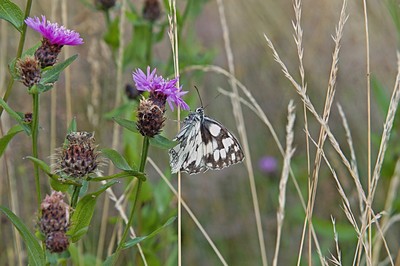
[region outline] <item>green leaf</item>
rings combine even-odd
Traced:
[[[136,109],[138,104],[137,101],[129,101],[129,102],[119,105],[118,107],[104,114],[104,117],[108,119],[112,119],[115,117],[120,116],[126,113],[131,112]]]
[[[385,115],[389,106],[390,100],[390,95],[387,94],[388,89],[374,76],[372,76],[371,81],[371,85],[372,91],[374,95],[374,98],[379,108],[379,110],[383,116]]]
[[[77,53],[69,58],[62,62],[54,65],[47,70],[42,73],[42,78],[41,76],[40,84],[44,86],[44,89],[41,90],[41,92],[45,92],[45,91],[49,90],[49,86],[45,85],[50,85],[58,80],[60,75],[62,71],[72,63],[78,56]]]
[[[116,260],[115,262],[116,258],[117,260],[117,254],[120,252],[116,253],[118,252],[114,253],[108,257],[107,258],[103,263],[102,266],[111,266],[115,265]]]
[[[15,65],[16,67],[17,58],[14,58],[10,61],[9,65],[9,69],[11,74],[14,79],[15,80],[19,80],[19,76],[16,70]],[[34,46],[26,50],[22,53],[21,58],[25,58],[27,56],[33,56],[38,47],[41,45],[41,41]]]
[[[177,141],[173,141],[166,138],[160,135],[156,135],[152,138],[150,138],[150,145],[151,145],[158,148],[163,149],[170,149],[176,146],[178,143]]]
[[[157,234],[167,226],[169,225],[176,220],[177,217],[175,216],[173,217],[172,217],[163,225],[162,226],[151,233],[149,235],[140,237],[135,237],[135,238],[128,241],[123,244],[123,249],[126,249],[138,244],[139,243],[146,239],[150,238],[156,235]]]
[[[125,171],[134,171],[137,169],[132,168],[128,163],[125,158],[116,151],[112,149],[111,149],[106,148],[101,150],[102,155],[111,160],[114,165],[119,169]]]
[[[114,116],[113,120],[120,125],[125,128],[135,133],[139,133],[138,128],[137,130],[137,125],[135,121],[128,120],[123,118],[115,117]]]
[[[17,229],[21,235],[23,239],[27,249],[28,257],[28,265],[36,265],[41,266],[46,264],[45,257],[44,253],[38,241],[21,220],[18,216],[17,216],[10,210],[4,206],[0,206],[0,211],[4,213]]]
[[[28,135],[32,134],[31,133],[31,128],[26,124],[25,123],[23,119],[23,115],[16,112],[2,99],[0,97],[0,106],[2,106],[5,111],[12,117],[15,119]]]
[[[1,138],[0,139],[0,157],[1,157],[8,145],[8,144],[12,139],[15,135],[24,130],[20,125],[15,125],[8,131],[6,135],[5,135]]]
[[[22,11],[17,5],[12,2],[8,0],[0,0],[0,18],[5,20],[12,24],[19,32],[22,32],[22,28],[24,21],[24,16]]]
[[[50,166],[49,166],[43,161],[37,158],[30,156],[25,157],[30,160],[35,164],[39,166],[46,174],[50,175],[52,174],[51,171]]]
[[[77,126],[76,117],[74,117],[71,121],[68,127],[67,132],[69,133],[78,131],[77,130]]]
[[[86,232],[90,224],[94,211],[96,202],[99,195],[100,195],[107,189],[119,181],[111,181],[102,186],[99,190],[93,193],[87,195],[80,199],[73,214],[71,218],[71,224],[72,226],[68,232],[71,237],[72,242],[75,242],[82,238]]]
[[[159,228],[157,229],[147,236],[137,237],[128,241],[124,243],[122,248],[125,249],[129,248],[136,245],[144,240],[152,237],[159,233],[164,228],[169,225],[176,220],[177,216],[174,216],[169,219],[166,223]],[[115,265],[116,261],[118,258],[120,251],[116,251],[116,252],[109,256],[106,260],[102,265],[105,266],[110,266]]]
[[[52,189],[57,191],[66,192],[68,189],[70,185],[71,184],[65,184],[61,182],[58,180],[51,178],[49,182],[50,182],[50,185]]]
[[[113,20],[109,25],[106,33],[105,33],[103,38],[105,42],[113,48],[115,49],[119,47],[119,18],[117,18]]]

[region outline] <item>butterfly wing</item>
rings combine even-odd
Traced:
[[[231,133],[219,122],[203,115],[203,109],[199,108],[193,112],[184,120],[184,125],[179,133],[174,140],[179,141],[178,145],[173,148],[169,151],[171,170],[172,173],[183,171],[192,174],[206,171],[209,169],[222,169],[233,164],[243,161],[244,155],[239,143],[235,136]]]
[[[205,170],[204,158],[204,147],[200,133],[201,129],[201,118],[195,113],[191,113],[188,118],[185,119],[184,126],[174,140],[179,141],[178,145],[173,148],[169,150],[170,163],[171,167],[171,172],[175,173],[179,171],[184,171],[190,174],[198,173]]]
[[[234,135],[225,128],[222,124],[217,121],[206,116],[204,116],[204,121],[201,128],[201,132],[204,145],[204,159],[206,167],[210,169],[222,169],[226,167],[243,161],[244,159],[244,155],[241,147],[238,141]]]

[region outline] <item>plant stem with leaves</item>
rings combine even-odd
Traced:
[[[138,181],[136,193],[132,209],[129,217],[128,222],[125,228],[119,244],[117,248],[117,252],[121,250],[126,239],[127,238],[130,226],[132,224],[135,210],[141,190],[142,185],[143,181],[139,178]],[[146,164],[148,151],[149,147],[149,137],[145,136],[143,140],[142,152],[140,165],[139,168],[139,172],[143,172]]]
[[[20,38],[18,46],[17,51],[16,59],[20,58],[22,54],[25,41],[27,26],[24,22],[22,25]],[[11,77],[7,86],[7,88],[3,98],[3,99],[6,103],[11,93],[14,83],[14,78]],[[24,18],[27,18],[29,16],[32,4],[32,0],[28,0],[26,6],[25,11]],[[4,108],[0,106],[0,116],[1,116],[4,109]]]
[[[39,117],[39,92],[33,92],[32,97],[33,95],[33,102],[32,123],[32,149],[33,157],[38,159],[38,139]],[[40,212],[41,196],[40,180],[39,173],[39,166],[35,162],[34,167],[34,173],[36,189],[38,204],[38,209]]]

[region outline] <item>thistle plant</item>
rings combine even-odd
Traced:
[[[127,154],[121,155],[117,150],[104,147],[100,150],[94,138],[94,133],[79,130],[75,119],[65,122],[70,123],[61,147],[56,150],[54,156],[45,156],[46,150],[39,145],[39,139],[47,139],[48,130],[47,125],[40,115],[45,106],[40,103],[41,95],[54,89],[63,73],[79,56],[75,55],[63,60],[61,55],[64,46],[76,46],[84,44],[80,33],[54,21],[49,21],[45,15],[30,16],[32,1],[27,1],[25,13],[10,0],[0,1],[0,18],[9,21],[21,35],[18,51],[14,59],[9,63],[10,81],[1,103],[0,117],[4,109],[18,124],[1,138],[1,154],[14,136],[23,131],[31,140],[31,154],[23,157],[33,163],[32,179],[34,179],[37,204],[37,230],[35,234],[30,231],[29,221],[24,221],[5,206],[0,206],[0,211],[6,215],[21,234],[27,248],[28,264],[33,265],[41,265],[63,263],[74,256],[75,244],[92,230],[93,218],[98,197],[113,186],[127,180],[127,186],[136,185],[136,189],[126,195],[128,199],[132,199],[131,209],[122,234],[115,244],[115,252],[105,260],[115,264],[122,250],[129,248],[150,237],[175,220],[175,210],[165,212],[160,220],[164,220],[166,215],[169,219],[162,227],[152,228],[153,233],[148,233],[147,228],[139,233],[147,233],[147,236],[128,239],[129,230],[138,223],[148,216],[136,210],[146,205],[140,203],[141,189],[146,178],[145,167],[150,146],[161,148],[165,151],[175,143],[162,136],[165,125],[168,121],[166,115],[168,108],[173,112],[176,107],[187,111],[190,106],[182,99],[186,92],[178,85],[179,77],[169,79],[157,74],[150,66],[154,65],[152,51],[155,44],[162,41],[160,37],[169,23],[160,1],[144,1],[142,10],[136,13],[140,23],[132,23],[137,31],[144,27],[146,34],[146,49],[140,56],[142,61],[130,58],[128,53],[125,60],[131,61],[131,65],[125,64],[124,68],[149,65],[144,73],[139,67],[132,73],[135,86],[127,89],[127,96],[132,99],[140,99],[139,104],[130,110],[133,119],[126,120],[114,116],[114,120],[120,125],[136,133],[142,141],[142,149],[137,152],[139,159],[134,159]],[[32,96],[32,110],[15,110],[7,102],[13,90],[14,81],[20,81],[26,88],[26,93]],[[102,1],[94,0],[94,6],[108,14],[124,7],[118,1]],[[41,35],[40,43],[24,49],[25,38],[27,30],[33,30]],[[101,167],[106,166],[106,162],[110,161],[117,170],[107,175],[102,175]],[[165,69],[171,69],[170,62],[158,64]],[[56,108],[57,116],[63,118],[60,108]],[[24,252],[16,252],[17,256],[23,257]],[[131,39],[132,45],[141,39]],[[52,158],[53,164],[48,163],[46,158]],[[111,26],[111,15],[106,22]],[[42,191],[46,191],[48,195],[42,197]],[[188,17],[184,16],[181,21],[182,24]],[[117,65],[123,61],[121,56]],[[130,12],[136,12],[133,8]]]

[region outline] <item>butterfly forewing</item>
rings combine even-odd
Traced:
[[[202,135],[205,148],[205,155],[204,157],[206,166],[211,169],[221,169],[230,165],[235,164],[240,162],[244,160],[244,155],[237,139],[222,125],[217,121],[205,116],[204,121],[202,128]]]
[[[190,113],[188,117],[184,120],[184,124],[181,130],[175,139],[180,143],[169,151],[171,168],[173,173],[180,171],[184,171],[190,174],[193,174],[205,171],[209,169],[221,169],[230,165],[240,162],[244,159],[244,155],[237,139],[221,124],[217,121],[205,116],[202,108],[198,108],[195,112]]]

